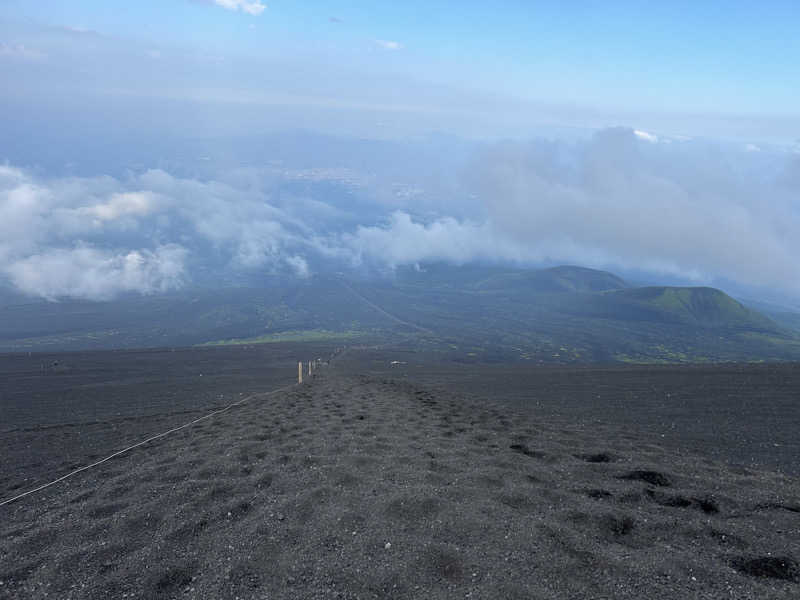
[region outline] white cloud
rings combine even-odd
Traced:
[[[215,4],[224,8],[235,11],[241,10],[243,12],[254,16],[258,16],[266,9],[266,5],[258,0],[212,0]]]
[[[701,144],[661,145],[643,148],[633,130],[617,129],[599,132],[590,142],[571,145],[546,142],[496,144],[471,165],[464,190],[476,193],[479,202],[471,218],[414,218],[407,212],[396,212],[381,224],[360,226],[337,243],[348,250],[355,264],[371,263],[393,267],[435,261],[461,264],[476,261],[507,261],[530,264],[543,261],[564,262],[604,268],[620,268],[674,275],[707,283],[719,278],[800,295],[800,237],[800,210],[796,204],[796,181],[800,181],[800,160],[778,179],[772,182],[744,175],[749,153],[730,155]]]
[[[38,50],[33,49],[22,44],[7,44],[0,41],[0,58],[5,58],[25,60],[40,60],[46,57],[45,53]]]
[[[659,137],[646,131],[638,130],[634,130],[634,135],[638,138],[648,142],[655,143],[659,141]]]
[[[116,220],[123,216],[141,216],[146,215],[152,211],[157,200],[156,195],[148,191],[134,192],[117,193],[113,194],[107,202],[97,204],[86,207],[84,211],[102,221]]]
[[[719,278],[800,295],[800,209],[797,205],[800,159],[787,150],[785,168],[771,164],[767,173],[759,167],[768,155],[747,152],[741,144],[722,151],[701,141],[649,145],[631,129],[603,130],[587,141],[564,143],[548,141],[486,145],[457,184],[397,197],[395,188],[377,175],[363,179],[341,170],[242,169],[225,175],[225,181],[180,178],[158,169],[120,179],[104,176],[45,179],[18,168],[0,165],[0,275],[25,292],[52,298],[63,296],[99,298],[130,291],[152,293],[201,276],[211,281],[236,274],[283,273],[303,277],[332,266],[392,267],[438,261],[462,264],[477,261],[500,261],[530,264],[547,260],[608,268],[627,268],[678,275],[702,281]],[[357,194],[315,196],[316,185],[345,179]],[[296,182],[305,182],[303,193],[279,191],[278,184],[297,190]]]
[[[447,217],[426,224],[414,221],[408,213],[396,210],[384,224],[371,226],[359,226],[354,234],[344,234],[341,244],[349,250],[353,264],[376,263],[393,267],[434,260],[460,264],[486,259],[519,261],[541,258],[524,246],[510,240],[495,230],[491,224],[466,222]]]
[[[129,292],[148,293],[161,292],[180,287],[184,277],[186,250],[178,245],[171,244],[159,247],[154,250],[135,250],[117,253],[80,245],[70,249],[52,249],[17,260],[5,266],[4,270],[12,282],[20,291],[53,299],[66,296],[98,300],[107,300],[121,293]]]
[[[301,256],[296,255],[286,257],[285,261],[292,269],[297,276],[303,278],[309,277],[311,273],[307,260]]]
[[[376,39],[375,42],[378,46],[386,50],[399,50],[403,48],[402,44],[396,41],[384,40],[380,39]]]
[[[729,162],[733,158],[706,148],[659,146],[658,152],[644,151],[634,142],[638,137],[629,130],[617,129],[601,131],[584,147],[571,155],[572,164],[559,163],[559,154],[566,149],[536,145],[501,145],[485,156],[472,180],[485,204],[490,221],[506,236],[531,248],[538,248],[557,260],[659,271],[688,276],[722,277],[740,282],[800,292],[800,265],[796,260],[800,247],[796,233],[800,228],[800,217],[794,199],[776,183],[738,175]],[[747,161],[745,152],[737,160]]]
[[[157,169],[124,181],[109,177],[40,179],[21,169],[0,164],[0,274],[23,292],[53,298],[64,296],[102,299],[126,292],[152,293],[176,287],[191,277],[184,264],[189,261],[205,270],[210,264],[221,271],[251,271],[288,272],[305,278],[312,272],[304,253],[326,251],[325,242],[314,239],[313,232],[286,212],[270,204],[262,191],[238,188],[219,182],[177,178]]]

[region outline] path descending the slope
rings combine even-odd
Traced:
[[[800,481],[777,474],[731,469],[711,461],[667,451],[645,437],[610,425],[586,430],[565,428],[396,380],[347,375],[330,366],[291,391],[242,406],[157,441],[30,499],[1,508],[0,522],[0,598],[243,598],[708,598],[796,598],[800,592],[800,506]]]
[[[431,335],[437,335],[432,330],[411,322],[404,320],[397,316],[389,312],[379,305],[366,297],[361,293],[355,289],[349,284],[343,281],[340,282],[342,286],[362,302],[374,310],[391,320],[399,324],[416,330],[423,333]]]

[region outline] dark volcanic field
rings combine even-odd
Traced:
[[[531,371],[529,384],[491,367],[436,367],[388,366],[386,354],[349,351],[302,385],[277,394],[256,396],[246,403],[0,509],[0,598],[577,598],[771,599],[800,597],[800,480],[759,466],[734,466],[685,450],[652,429],[660,400],[637,412],[647,381],[659,378],[637,368]],[[162,430],[165,418],[187,421],[198,415],[192,395],[213,406],[215,396],[276,388],[294,377],[297,348],[272,349],[275,365],[283,363],[290,372],[269,382],[249,379],[246,351],[215,375],[210,360],[201,385],[187,387],[173,414],[166,399],[142,436]],[[4,432],[2,475],[7,483],[25,466],[41,477],[24,445],[43,449],[48,442],[74,459],[89,450],[107,452],[112,440],[101,434],[101,420],[84,434],[55,437],[48,427]],[[119,398],[114,394],[114,374],[103,375],[102,356],[95,353],[96,378],[111,417],[115,400],[127,408],[108,422],[122,446],[127,424],[142,428],[129,398],[137,386],[132,375]],[[727,394],[730,374],[714,378],[711,371],[676,369],[654,389],[673,381],[684,391],[679,412],[684,419],[695,402],[686,401],[695,376],[704,396],[714,399],[715,384]],[[749,381],[762,406],[793,381],[754,371]],[[584,399],[589,416],[577,419],[579,402],[593,388],[623,407],[603,412]],[[172,353],[170,370],[181,373],[201,359],[193,350]],[[785,436],[798,417],[786,406],[772,424],[772,436]],[[696,410],[697,432],[718,430],[718,411]],[[59,391],[54,384],[38,396],[29,372],[30,397],[48,398]],[[637,428],[635,415],[623,420],[624,402],[646,422]],[[82,414],[82,393],[74,392],[75,414]],[[141,381],[156,381],[143,366]],[[52,462],[56,476],[69,467]],[[4,375],[24,380],[12,367]]]
[[[800,363],[683,365],[532,366],[519,364],[485,366],[432,360],[424,354],[393,349],[349,352],[340,363],[349,372],[404,379],[434,389],[469,395],[477,399],[492,402],[572,425],[590,428],[598,424],[615,425],[651,435],[654,440],[678,452],[689,450],[724,461],[758,469],[777,470],[800,477]]]
[[[270,390],[296,382],[297,359],[326,356],[334,350],[332,345],[283,343],[246,346],[58,353],[0,354],[0,498],[11,496],[99,458],[155,434],[172,428],[252,393]]]

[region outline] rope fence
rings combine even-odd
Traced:
[[[91,469],[153,441],[191,426],[202,421],[223,413],[256,397],[267,397],[293,388],[296,384],[291,384],[271,391],[252,394],[228,405],[179,426],[155,435],[120,450],[102,459],[74,470],[54,480],[4,500],[0,501],[0,507],[7,505],[57,484],[80,473]],[[315,369],[328,363],[318,358],[307,362],[307,372],[309,379]],[[303,383],[304,364],[302,360],[298,364],[298,385]]]

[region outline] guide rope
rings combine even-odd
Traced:
[[[253,394],[212,412],[177,427],[150,437],[142,441],[127,447],[112,454],[105,458],[74,470],[52,481],[2,501],[0,501],[0,507],[9,504],[29,495],[33,494],[56,484],[77,474],[95,467],[152,441],[161,438],[219,414],[223,413],[256,397],[264,397],[285,391],[293,387],[296,384],[291,384],[271,391]]]

